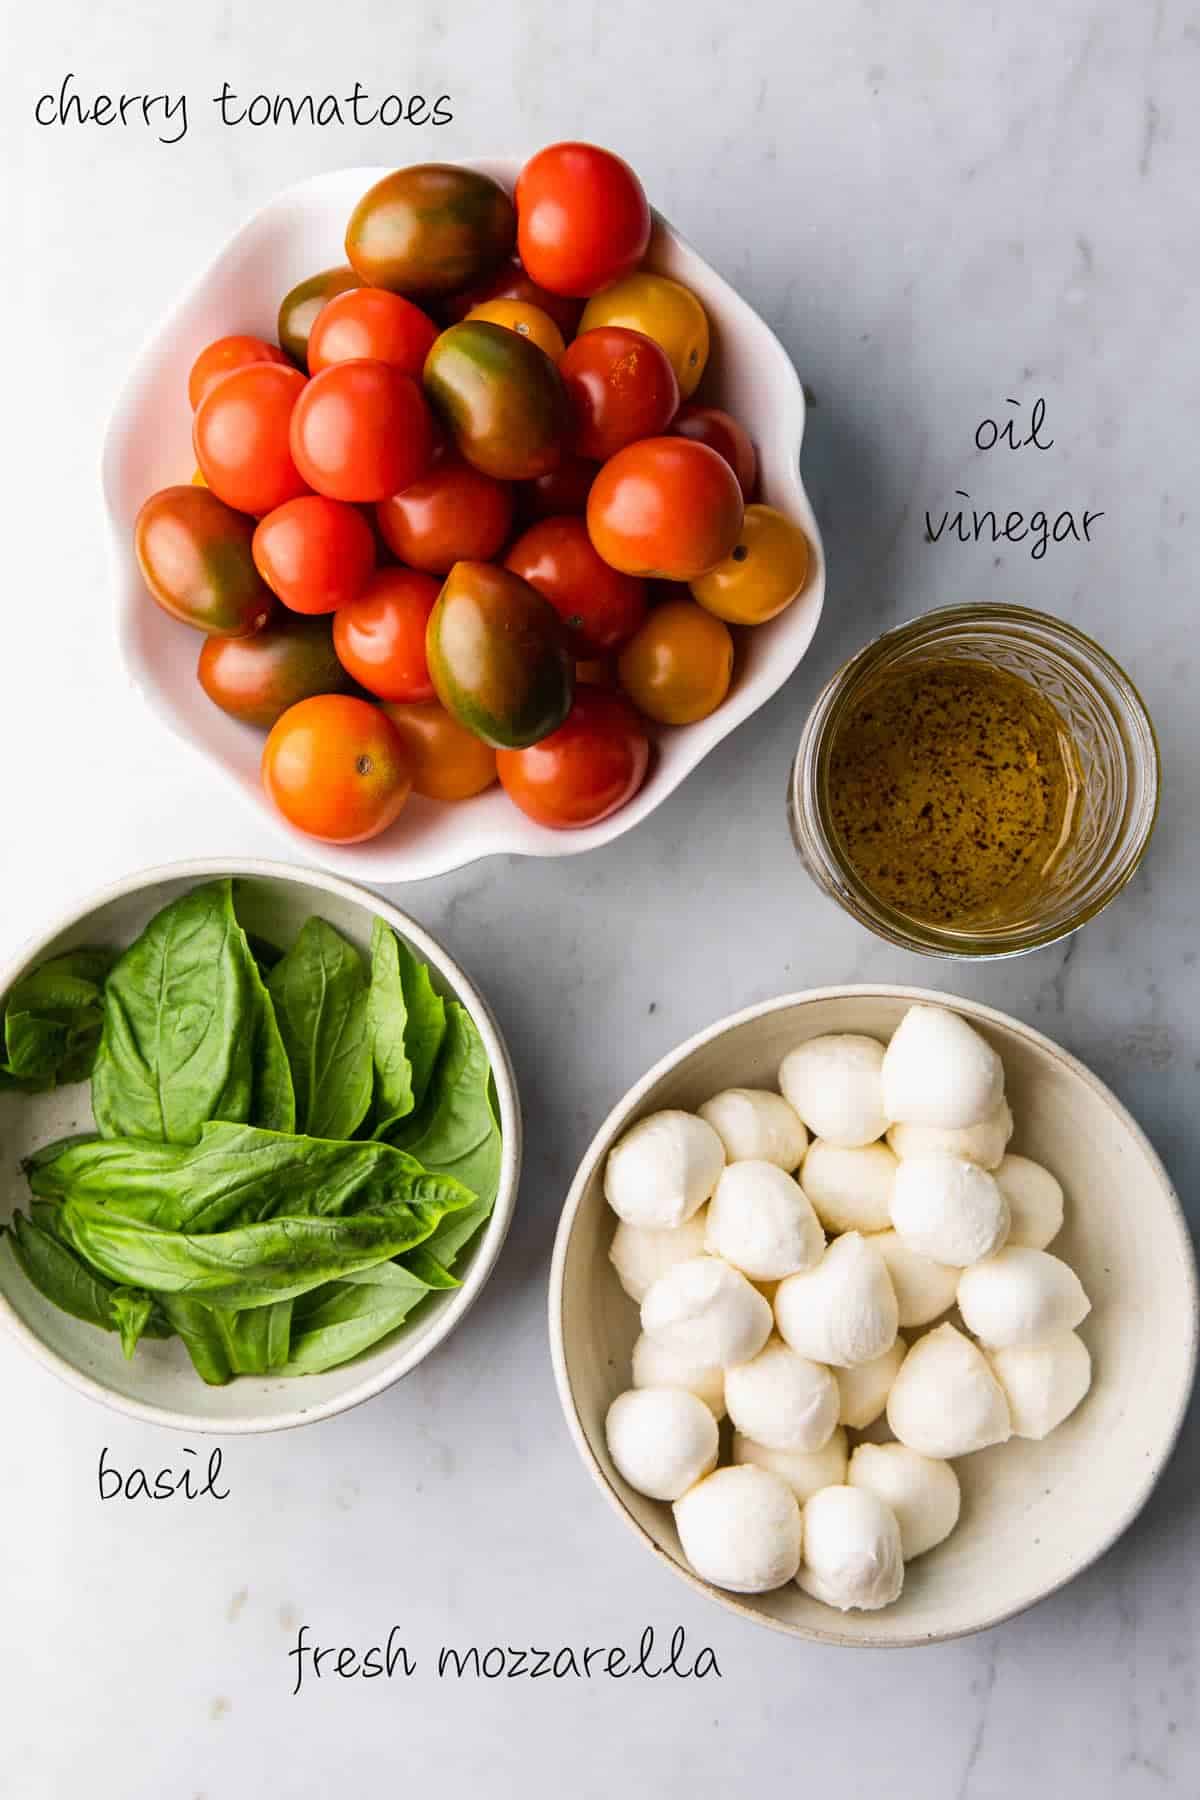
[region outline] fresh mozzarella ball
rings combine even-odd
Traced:
[[[856,1230],[867,1234],[888,1228],[891,1194],[898,1163],[892,1151],[882,1142],[846,1149],[820,1138],[811,1145],[801,1171],[801,1182],[823,1226],[833,1234]]]
[[[801,1508],[786,1483],[766,1469],[749,1465],[719,1469],[686,1493],[673,1507],[675,1522],[685,1556],[696,1573],[714,1585],[733,1592],[756,1593],[779,1588],[794,1577],[799,1565],[802,1541]]]
[[[849,1368],[841,1368],[834,1371],[839,1392],[839,1423],[853,1429],[864,1429],[881,1416],[885,1408],[888,1395],[907,1352],[907,1343],[898,1335],[889,1350],[869,1362]]]
[[[954,1304],[961,1271],[957,1268],[939,1263],[909,1248],[893,1229],[873,1235],[872,1240],[884,1258],[898,1302],[900,1328],[920,1326],[937,1318]]]
[[[809,1200],[797,1181],[774,1164],[764,1161],[741,1161],[724,1168],[708,1209],[705,1246],[709,1253],[721,1257],[753,1279],[774,1280],[815,1266],[824,1251],[825,1235]]]
[[[1091,1357],[1082,1340],[1073,1332],[1036,1344],[992,1351],[989,1360],[1008,1400],[1014,1435],[1040,1440],[1062,1423],[1084,1398],[1091,1385]]]
[[[725,1379],[726,1404],[733,1424],[741,1433],[769,1449],[809,1452],[821,1449],[829,1440],[838,1424],[839,1388],[829,1368],[794,1353],[779,1338],[772,1338],[753,1360],[728,1370]]]
[[[677,1263],[703,1254],[707,1213],[703,1209],[683,1224],[673,1229],[656,1229],[629,1225],[623,1220],[619,1220],[609,1251],[609,1256],[625,1294],[639,1304],[654,1281]]]
[[[997,1053],[961,1016],[945,1008],[917,1004],[908,1010],[892,1037],[882,1064],[883,1095],[888,1121],[953,1130],[979,1125],[997,1110],[1004,1094],[1004,1072]]]
[[[774,1450],[752,1440],[739,1432],[734,1433],[732,1443],[732,1460],[734,1464],[752,1464],[768,1470],[784,1481],[802,1505],[814,1493],[827,1486],[845,1482],[849,1456],[846,1434],[839,1426],[821,1449],[810,1453]]]
[[[743,1275],[718,1258],[702,1256],[674,1266],[651,1287],[641,1306],[642,1331],[657,1343],[692,1362],[724,1369],[752,1359],[765,1344],[771,1332],[771,1306]]]
[[[785,1056],[779,1071],[779,1083],[784,1096],[814,1135],[844,1147],[862,1146],[882,1136],[888,1122],[883,1106],[881,1076],[884,1047],[873,1038],[848,1034],[819,1036],[801,1044]]]
[[[843,1368],[869,1362],[885,1353],[895,1341],[898,1327],[898,1308],[885,1263],[871,1240],[855,1232],[836,1238],[814,1270],[790,1276],[780,1284],[775,1297],[775,1315],[780,1335],[794,1351],[813,1360]]]
[[[603,1186],[607,1201],[620,1218],[630,1225],[658,1229],[674,1229],[693,1216],[709,1199],[724,1165],[724,1150],[718,1135],[705,1121],[683,1111],[667,1110],[648,1116],[631,1128],[608,1155]]]
[[[1036,1344],[1074,1330],[1092,1308],[1076,1273],[1062,1260],[1045,1251],[1018,1247],[1006,1248],[962,1273],[956,1298],[966,1327],[990,1350]]]
[[[897,1600],[903,1587],[904,1571],[899,1525],[891,1509],[865,1487],[832,1486],[813,1495],[805,1505],[803,1561],[795,1580],[802,1589],[816,1599],[839,1610],[877,1610]]]
[[[1044,1250],[1062,1228],[1064,1212],[1063,1188],[1051,1172],[1032,1160],[1020,1155],[1006,1154],[995,1171],[995,1177],[1009,1205],[1011,1223],[1008,1244],[1014,1246]]]
[[[895,1437],[908,1447],[932,1458],[951,1459],[1007,1440],[1012,1433],[1006,1397],[981,1350],[953,1326],[945,1323],[917,1341],[910,1349],[888,1396],[887,1421]]]
[[[716,1466],[719,1445],[717,1424],[711,1411],[697,1396],[677,1388],[630,1390],[613,1400],[606,1417],[606,1438],[613,1463],[630,1486],[652,1499],[669,1501],[677,1499]]]
[[[1002,1099],[998,1107],[981,1122],[965,1128],[949,1129],[917,1124],[895,1123],[888,1130],[887,1143],[899,1159],[933,1153],[944,1153],[975,1163],[990,1171],[996,1170],[1004,1157],[1005,1149],[1014,1129],[1013,1116],[1006,1100]]]
[[[718,1366],[698,1364],[641,1333],[635,1343],[632,1355],[632,1379],[634,1388],[679,1388],[693,1393],[705,1403],[719,1422],[725,1416],[724,1371]]]
[[[961,1496],[958,1478],[948,1462],[923,1456],[898,1442],[883,1445],[859,1444],[850,1460],[847,1480],[851,1486],[870,1491],[894,1513],[900,1530],[902,1554],[907,1563],[947,1539],[959,1519]]]
[[[892,1197],[891,1222],[901,1240],[909,1248],[940,1263],[964,1268],[999,1249],[1006,1240],[1009,1228],[1008,1206],[994,1177],[974,1163],[946,1155],[934,1154],[907,1159],[899,1164]]]
[[[711,1125],[721,1139],[728,1163],[748,1160],[769,1162],[788,1172],[798,1169],[808,1144],[808,1134],[799,1116],[780,1094],[760,1089],[730,1088],[715,1096],[699,1108],[699,1116]]]

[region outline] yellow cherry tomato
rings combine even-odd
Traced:
[[[194,470],[191,480],[191,484],[200,487],[207,487],[207,482],[201,470],[197,466]]]
[[[732,674],[734,653],[731,635],[725,624],[690,601],[673,599],[654,607],[618,659],[618,682],[642,713],[661,724],[687,725],[708,716],[720,705],[728,691]]]
[[[497,779],[496,753],[435,702],[386,703],[382,708],[398,731],[411,758],[413,792],[442,801],[461,801],[482,792]]]
[[[563,336],[554,320],[542,309],[526,302],[503,298],[486,302],[472,309],[466,316],[471,319],[487,321],[514,331],[532,341],[555,362],[562,354],[565,347]]]
[[[618,326],[636,330],[653,339],[666,351],[676,375],[682,400],[692,395],[702,376],[709,354],[709,324],[703,307],[694,294],[673,279],[641,271],[625,277],[604,288],[587,302],[579,328],[581,333],[601,326]]]
[[[779,510],[760,503],[746,506],[741,532],[730,554],[709,571],[689,583],[694,600],[716,617],[734,624],[756,625],[771,619],[788,607],[805,585],[809,574],[810,548],[804,532]]]

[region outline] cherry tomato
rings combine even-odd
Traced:
[[[231,335],[219,339],[207,346],[192,365],[188,381],[189,402],[194,411],[210,388],[232,370],[258,362],[274,363],[291,368],[291,363],[283,351],[256,337],[245,335]]]
[[[445,301],[441,310],[448,323],[458,322],[482,304],[499,299],[515,300],[537,307],[552,319],[566,341],[575,334],[583,308],[583,301],[553,293],[533,282],[518,260],[514,259],[503,265],[485,280]]]
[[[722,456],[729,463],[737,478],[745,500],[749,501],[753,493],[757,477],[757,456],[752,442],[743,427],[729,414],[721,409],[689,403],[681,408],[670,427],[671,433],[705,444]]]
[[[575,662],[575,679],[577,687],[581,685],[597,686],[611,690],[616,687],[616,673],[614,663],[608,658],[594,658]]]
[[[733,642],[727,626],[690,600],[668,600],[654,608],[618,658],[618,682],[641,712],[662,724],[688,725],[711,714],[721,703],[729,689],[733,665]]]
[[[620,326],[642,332],[661,345],[671,360],[683,399],[694,393],[706,366],[710,344],[709,324],[703,306],[691,291],[668,277],[639,271],[610,286],[587,302],[581,324],[582,332],[603,326]]]
[[[405,565],[434,574],[446,574],[459,559],[490,561],[506,542],[511,529],[514,506],[513,487],[484,474],[451,453],[437,459],[426,472],[400,492],[379,503],[376,512],[379,528],[389,548]]]
[[[742,529],[728,557],[690,585],[693,596],[708,612],[733,624],[756,625],[774,617],[791,604],[807,582],[811,552],[805,533],[779,510],[757,503],[746,508]]]
[[[335,364],[352,360],[372,359],[387,363],[419,381],[426,356],[439,331],[427,314],[410,301],[383,289],[360,287],[332,296],[319,311],[308,337],[307,362],[312,375]]]
[[[556,294],[589,296],[635,269],[648,248],[652,219],[645,194],[635,173],[622,159],[603,149],[580,142],[563,142],[540,151],[523,167],[515,190],[518,224],[517,240],[520,259],[533,280]]]
[[[434,688],[429,673],[425,649],[427,623],[439,593],[439,583],[428,576],[408,569],[388,568],[379,571],[356,600],[339,610],[332,625],[335,651],[344,668],[369,692],[390,701],[425,701],[434,699]]]
[[[603,559],[624,572],[687,581],[706,572],[731,552],[741,527],[744,509],[740,487],[730,466],[713,449],[685,438],[664,436],[642,440],[619,451],[597,474],[588,497],[587,524],[592,542]]]
[[[296,466],[289,445],[289,428],[294,409],[307,384],[300,371],[269,362],[255,362],[235,370],[208,389],[194,416],[193,439],[196,457],[209,488],[228,505],[259,517],[308,490],[306,480]]]
[[[288,822],[306,834],[331,843],[356,843],[377,835],[397,818],[409,795],[412,777],[407,752],[396,728],[377,706],[356,697],[328,694],[305,699],[290,707],[271,729],[262,753],[262,777],[265,790]]]
[[[617,571],[604,562],[591,544],[584,521],[574,515],[535,522],[509,549],[504,565],[521,576],[553,605],[567,627],[571,653],[577,658],[588,659],[600,656],[627,640],[639,626],[647,608],[645,582]]]
[[[533,519],[566,514],[584,514],[590,489],[597,470],[597,464],[572,455],[564,455],[557,468],[519,485],[519,509],[524,518]]]
[[[294,612],[308,614],[329,613],[357,597],[375,567],[375,540],[366,517],[352,506],[313,493],[292,500],[268,514],[256,528],[253,541],[254,565],[273,592]]]
[[[311,378],[296,406],[291,428],[291,448],[297,466],[313,488],[333,499],[356,502],[380,501],[403,488],[420,475],[430,459],[433,443],[432,421],[420,388],[411,378],[389,364],[374,359],[337,363]]]
[[[308,339],[315,318],[328,299],[333,295],[361,285],[360,279],[347,264],[322,271],[301,281],[286,294],[278,310],[277,334],[281,347],[301,365],[306,365]]]
[[[614,327],[587,331],[578,336],[560,358],[559,368],[572,408],[575,451],[584,457],[603,462],[636,439],[656,436],[666,431],[679,405],[679,388],[666,352],[643,333]]]
[[[255,566],[251,553],[252,523],[203,486],[177,485],[157,492],[142,504],[134,524],[134,548],[140,571],[155,602],[172,617],[203,632],[231,637],[246,637],[261,629],[276,608]]]
[[[472,309],[466,316],[471,319],[481,319],[512,330],[536,343],[552,360],[557,361],[562,355],[565,347],[563,335],[554,320],[540,308],[522,301],[510,299],[499,299],[486,302]]]
[[[578,690],[564,724],[532,747],[497,752],[499,779],[515,805],[538,823],[556,829],[582,828],[599,822],[628,802],[642,785],[649,763],[649,740],[643,724],[625,698],[595,686]]]
[[[465,727],[435,701],[385,704],[383,709],[402,738],[413,769],[413,792],[441,801],[459,801],[474,796],[496,782],[496,752]]]
[[[362,284],[414,295],[446,295],[477,281],[512,254],[516,223],[512,201],[497,181],[477,171],[448,164],[418,164],[394,171],[377,182],[360,200],[351,215],[345,241],[347,259],[359,274]]]
[[[210,700],[233,718],[268,730],[285,711],[300,700],[315,695],[350,691],[353,683],[335,655],[329,620],[283,612],[250,638],[207,637],[202,645],[197,666],[197,679]]]
[[[424,372],[424,390],[441,423],[452,437],[460,455],[484,473],[503,480],[531,479],[558,466],[570,437],[571,421],[566,392],[555,364],[532,340],[486,320],[467,319],[444,330],[428,356]]]

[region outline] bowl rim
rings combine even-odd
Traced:
[[[405,1350],[403,1339],[349,1391],[308,1408],[267,1409],[240,1419],[178,1412],[167,1406],[119,1394],[44,1343],[0,1290],[0,1325],[51,1373],[81,1393],[115,1411],[151,1424],[208,1435],[237,1436],[264,1434],[318,1422],[361,1405],[411,1372],[451,1334],[474,1304],[495,1267],[513,1218],[522,1162],[522,1122],[514,1067],[494,1016],[477,987],[452,956],[415,919],[360,884],[328,872],[269,859],[202,858],[157,865],[135,871],[78,900],[24,944],[0,966],[0,996],[62,934],[104,906],[160,882],[212,879],[222,876],[292,882],[366,908],[402,935],[433,967],[469,1011],[484,1041],[494,1078],[502,1137],[501,1171],[495,1204],[461,1286],[448,1298],[424,1335]],[[291,1384],[300,1403],[304,1392],[302,1380]]]
[[[548,1306],[551,1355],[556,1387],[570,1435],[590,1475],[617,1514],[656,1559],[699,1593],[754,1624],[803,1641],[853,1649],[910,1649],[967,1638],[1014,1618],[1061,1589],[1105,1555],[1140,1514],[1172,1456],[1181,1431],[1195,1381],[1200,1330],[1200,1296],[1195,1249],[1180,1200],[1164,1164],[1140,1125],[1116,1095],[1080,1060],[1037,1029],[987,1004],[938,991],[904,985],[861,983],[800,990],[744,1008],[702,1029],[657,1061],[612,1108],[589,1143],[571,1183],[556,1232],[549,1281]],[[895,1637],[851,1636],[840,1630],[832,1613],[829,1629],[797,1625],[762,1612],[735,1594],[712,1586],[661,1547],[630,1512],[598,1462],[579,1417],[564,1347],[563,1288],[568,1249],[585,1190],[620,1127],[661,1079],[707,1043],[755,1019],[796,1006],[858,997],[880,998],[948,1006],[974,1020],[1012,1030],[1052,1057],[1103,1101],[1129,1131],[1154,1170],[1176,1230],[1189,1293],[1187,1360],[1188,1374],[1171,1429],[1130,1504],[1110,1532],[1038,1593],[998,1608],[963,1628]]]
[[[359,881],[375,879],[391,884],[434,878],[500,854],[556,859],[599,849],[645,822],[738,727],[776,696],[807,656],[824,611],[827,565],[822,533],[799,467],[808,416],[804,387],[791,355],[771,325],[743,294],[658,210],[651,208],[656,227],[672,245],[696,260],[723,291],[732,310],[769,345],[777,411],[788,420],[794,436],[788,468],[788,502],[798,507],[812,551],[812,569],[800,599],[808,622],[794,652],[777,668],[758,671],[755,691],[735,690],[716,713],[693,729],[712,728],[671,771],[651,803],[643,805],[645,789],[611,816],[581,830],[540,829],[537,837],[521,843],[498,841],[494,828],[482,833],[482,843],[451,852],[424,847],[413,869],[372,867],[356,859],[355,847],[323,843],[298,833],[260,796],[249,791],[235,769],[194,736],[158,683],[150,680],[134,642],[134,606],[127,593],[130,577],[128,531],[119,514],[118,491],[121,441],[139,393],[165,342],[177,334],[179,318],[205,288],[218,264],[276,210],[301,207],[311,193],[355,178],[365,188],[393,170],[391,164],[352,164],[315,173],[274,192],[223,238],[201,268],[150,325],[125,373],[105,425],[100,457],[100,479],[116,637],[122,662],[142,702],[168,731],[237,794],[244,810],[299,856],[321,856],[323,865]],[[512,182],[529,155],[508,153],[458,158],[458,164]],[[402,846],[389,855],[402,863],[406,854]]]

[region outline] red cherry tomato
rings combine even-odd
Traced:
[[[412,762],[398,731],[381,709],[357,697],[327,694],[306,699],[289,708],[271,729],[262,753],[262,777],[265,790],[286,819],[299,830],[329,843],[354,843],[375,836],[393,822],[407,801],[412,785]]]
[[[649,762],[649,740],[642,720],[624,697],[587,685],[576,691],[571,710],[562,726],[530,748],[497,752],[498,778],[515,804],[537,823],[556,829],[578,829],[597,823],[628,802],[642,785]]]
[[[629,444],[601,468],[588,495],[587,524],[592,543],[606,562],[628,573],[688,582],[712,568],[733,550],[743,521],[744,505],[740,488],[728,463],[708,446],[675,436],[660,436]]]
[[[256,527],[252,548],[254,561],[261,577],[288,608],[298,613],[319,614],[334,611],[356,597],[372,573],[375,563],[375,540],[366,516],[351,506],[318,494],[303,495],[270,512]]]
[[[309,334],[307,359],[310,373],[315,375],[328,366],[352,360],[372,359],[388,363],[419,381],[426,356],[439,332],[431,319],[411,301],[382,289],[359,287],[334,296],[320,310]]]
[[[479,306],[494,300],[510,299],[540,308],[554,321],[565,339],[570,340],[576,332],[583,309],[582,301],[552,293],[532,280],[518,261],[514,259],[479,283],[448,299],[442,309],[448,323],[458,322]]]
[[[188,379],[189,402],[194,412],[212,385],[234,370],[259,361],[292,367],[290,360],[279,348],[256,337],[242,334],[235,334],[217,339],[204,349],[193,364]]]
[[[664,349],[643,333],[619,327],[601,327],[582,333],[566,349],[557,364],[571,401],[577,454],[602,462],[636,439],[659,435],[667,429],[679,406],[679,388],[672,365]]]
[[[412,378],[378,359],[336,363],[310,379],[297,403],[291,426],[291,449],[297,466],[310,486],[331,498],[354,502],[379,501],[407,486],[421,474],[429,461],[433,444],[432,420],[422,392]]]
[[[208,388],[193,421],[193,441],[198,465],[210,490],[236,510],[261,516],[308,490],[306,480],[294,462],[288,440],[292,414],[307,385],[304,376],[294,368],[270,362],[255,362],[235,370]]]
[[[597,471],[597,464],[573,455],[564,455],[558,467],[541,476],[519,483],[519,511],[528,520],[568,514],[584,515],[588,494]]]
[[[718,408],[688,403],[681,408],[670,426],[671,433],[705,444],[724,458],[736,475],[745,500],[751,500],[757,477],[757,458],[753,443],[744,429],[730,414]]]
[[[512,523],[514,503],[513,485],[491,478],[449,453],[438,458],[422,476],[398,493],[379,503],[376,512],[379,528],[389,548],[405,565],[435,574],[446,574],[457,560],[486,561],[494,558],[508,539]]]
[[[522,168],[515,191],[518,220],[518,251],[526,272],[540,285],[556,294],[587,297],[636,268],[648,248],[652,219],[645,194],[635,173],[622,159],[603,149],[580,142],[563,142],[540,151]]]
[[[510,547],[505,565],[526,580],[556,608],[568,629],[572,654],[583,661],[601,657],[630,638],[641,623],[647,608],[646,584],[637,577],[623,574],[606,564],[591,544],[583,518],[566,516],[536,522]]]
[[[378,571],[358,598],[339,610],[333,624],[334,649],[343,667],[368,691],[387,701],[428,701],[436,696],[426,660],[426,628],[439,592],[439,583],[426,575],[408,569],[388,568]]]

